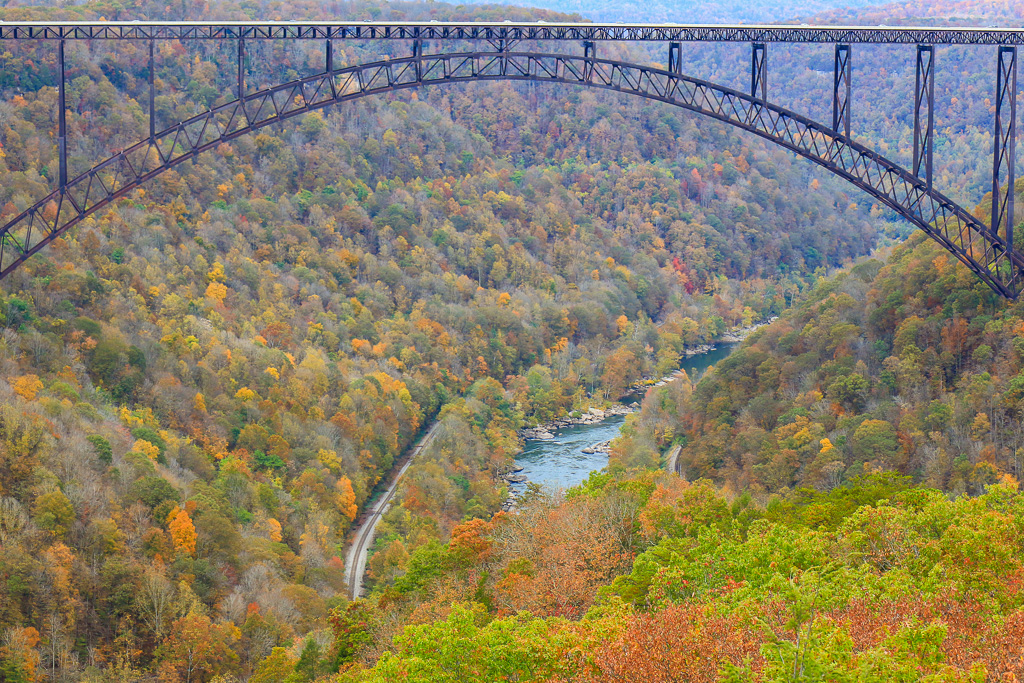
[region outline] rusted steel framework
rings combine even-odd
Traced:
[[[825,167],[900,214],[934,238],[999,294],[1014,298],[1020,293],[1024,258],[1009,248],[1005,239],[977,220],[970,212],[934,190],[914,174],[831,128],[750,95],[666,70],[578,55],[495,52],[423,55],[354,66],[297,80],[252,93],[172,126],[106,160],[67,183],[0,228],[0,277],[7,274],[67,229],[161,173],[209,149],[264,126],[340,102],[427,85],[502,80],[514,80],[582,85],[625,93],[663,102],[711,117],[763,137]]]
[[[1024,29],[849,26],[625,24],[514,22],[296,22],[88,22],[78,23],[44,22],[0,22],[0,40],[238,40],[440,40],[585,41],[726,42],[844,43],[960,45],[1024,45]]]
[[[1015,299],[1020,294],[1022,265],[1013,249],[1017,45],[1024,42],[1022,30],[861,27],[616,25],[569,23],[414,23],[188,22],[0,23],[0,41],[55,41],[59,64],[57,139],[59,170],[57,189],[0,228],[0,279],[83,218],[160,173],[214,145],[267,125],[317,108],[363,96],[423,85],[499,79],[562,82],[616,90],[663,101],[723,120],[765,137],[830,169],[900,213],[945,246],[999,294]],[[934,133],[934,46],[944,44],[998,45],[991,224],[986,226],[932,188],[932,153]],[[146,40],[149,48],[149,137],[73,179],[68,179],[64,49],[68,40]],[[914,149],[910,172],[851,141],[852,45],[864,43],[917,44],[917,66],[914,102]],[[237,49],[235,100],[158,132],[155,110],[154,47],[155,40],[235,40]],[[767,47],[769,42],[830,43],[835,45],[832,127],[816,123],[768,102]],[[246,82],[247,40],[323,40],[324,73],[250,94]],[[747,41],[751,42],[750,95],[683,76],[680,45],[685,41]],[[399,40],[411,44],[411,57],[335,70],[334,42],[338,40]],[[668,71],[598,59],[598,41],[667,41]],[[583,55],[512,52],[521,41],[569,43]],[[471,42],[468,52],[424,55],[428,41]],[[494,52],[478,51],[482,41]]]

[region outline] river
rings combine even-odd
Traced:
[[[525,475],[529,481],[548,487],[565,488],[577,485],[587,478],[592,471],[599,470],[607,466],[608,458],[606,453],[583,453],[584,448],[617,437],[625,418],[621,416],[614,416],[594,425],[576,425],[558,430],[552,440],[528,440],[523,450],[516,458],[516,463],[524,469],[519,474]],[[686,358],[680,367],[685,370],[692,381],[698,380],[708,368],[726,357],[737,347],[739,343],[720,343],[715,349],[706,353]],[[512,488],[522,491],[527,484],[516,484]]]

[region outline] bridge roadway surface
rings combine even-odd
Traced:
[[[820,43],[932,45],[1024,45],[1024,29],[988,27],[813,26],[809,25],[748,25],[622,24],[535,22],[351,22],[306,22],[300,21],[254,22],[103,22],[0,22],[0,41],[40,40],[440,40],[565,41]]]
[[[371,507],[368,514],[357,529],[346,557],[346,570],[345,579],[350,599],[355,600],[363,595],[363,580],[366,570],[368,551],[373,542],[376,527],[382,516],[389,508],[400,481],[414,460],[432,439],[440,423],[434,422],[413,448],[385,493]]]

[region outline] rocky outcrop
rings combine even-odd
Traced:
[[[727,343],[736,343],[742,341],[756,330],[769,324],[778,319],[776,315],[764,321],[753,324],[749,326],[736,329],[727,333],[721,337],[720,341]]]
[[[519,435],[523,440],[548,440],[554,438],[554,432],[561,429],[577,425],[592,425],[597,424],[610,417],[617,415],[625,415],[633,412],[635,408],[622,404],[614,404],[604,409],[589,408],[587,412],[577,415],[572,415],[545,423],[539,426],[520,430]]]
[[[605,454],[610,453],[610,439],[581,449],[582,453],[589,454],[603,453]]]
[[[518,492],[514,489],[510,488],[506,499],[501,506],[501,510],[507,512],[515,510],[518,497]]]
[[[549,430],[547,425],[537,427],[522,429],[519,433],[520,438],[527,440],[549,440],[554,438],[554,434]]]

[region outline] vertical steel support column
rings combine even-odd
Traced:
[[[677,42],[673,42],[669,44],[668,61],[668,71],[675,73],[681,73],[681,43]]]
[[[596,47],[594,41],[583,41],[584,53],[584,60],[591,60],[596,58]],[[585,61],[583,66],[584,70],[584,81],[589,81],[592,71],[592,67],[589,61]]]
[[[422,39],[418,38],[413,41],[412,48],[412,57],[417,58],[415,65],[415,73],[417,82],[422,80],[422,63],[420,59],[423,53],[423,43]]]
[[[996,91],[992,199],[992,218],[991,231],[994,236],[998,236],[1001,224],[1005,224],[1005,237],[1008,250],[1013,248],[1015,137],[1017,81],[1017,48],[1013,46],[998,46]],[[1005,183],[1001,185],[1000,180],[1005,175]]]
[[[932,189],[934,111],[934,46],[926,45],[917,45],[915,93],[914,124],[914,143],[912,171],[917,177],[925,179],[928,189]],[[926,120],[922,114],[922,105],[927,107]]]
[[[750,92],[752,97],[763,101],[767,101],[767,63],[766,44],[762,43],[752,43],[751,62],[751,85]]]
[[[245,93],[244,62],[245,56],[244,39],[238,38],[238,45],[237,70],[237,79],[238,99],[240,100],[244,99]]]
[[[66,133],[66,104],[65,81],[66,72],[65,61],[65,40],[61,39],[58,44],[59,60],[58,113],[58,139],[59,173],[58,183],[61,194],[65,191],[67,184],[67,156]]]
[[[422,61],[421,61],[423,49],[422,39],[417,39],[413,42],[412,51],[412,56],[416,57],[417,61],[415,64],[415,70],[416,78],[418,82],[422,80]]]
[[[850,45],[837,44],[835,48],[833,103],[833,130],[837,133],[849,138],[851,134],[850,115],[851,83],[851,54]]]
[[[156,126],[155,115],[155,74],[154,41],[150,39],[149,45],[148,81],[149,89],[149,133],[150,143],[153,144],[155,137],[155,130]]]
[[[330,86],[332,98],[336,98],[337,96],[334,75],[333,42],[328,38],[325,43],[325,73],[327,76]]]

